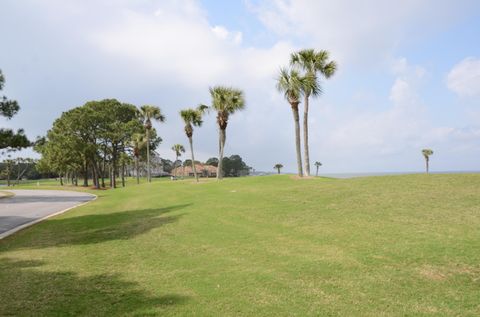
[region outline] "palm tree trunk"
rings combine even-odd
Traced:
[[[139,167],[138,156],[135,156],[135,162],[136,176],[137,184],[139,184]]]
[[[178,154],[176,154],[176,157],[174,165],[174,178],[178,177],[177,176],[177,166],[178,158]]]
[[[426,158],[426,173],[429,174],[429,160],[430,159]]]
[[[223,169],[223,163],[224,149],[226,138],[226,130],[224,129],[219,129],[219,142],[220,146],[219,153],[219,159],[217,169],[217,180],[222,180],[223,178],[223,172],[222,167]]]
[[[299,118],[298,105],[292,105],[292,110],[294,119],[295,127],[295,139],[296,145],[297,163],[298,175],[299,177],[303,177],[303,171],[302,164],[301,151],[300,130]]]
[[[319,167],[318,165],[316,168],[316,177],[318,177],[318,173]]]
[[[193,146],[193,138],[191,137],[189,137],[190,149],[191,149],[192,167],[194,175],[195,178],[197,182],[199,181],[198,176],[196,171],[195,162]]]
[[[309,153],[308,132],[308,122],[309,100],[309,96],[305,94],[304,103],[304,109],[303,126],[303,130],[304,136],[303,134],[304,142],[304,156],[305,168],[304,175],[306,176],[310,176],[310,168]]]
[[[280,168],[277,168],[278,174],[280,174]]]
[[[151,178],[150,163],[150,153],[149,146],[150,134],[149,129],[146,130],[147,144],[147,178],[148,182],[151,182]]]

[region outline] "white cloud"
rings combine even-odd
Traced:
[[[216,36],[221,39],[227,41],[229,41],[236,45],[240,45],[242,41],[242,32],[230,32],[229,30],[222,26],[217,25],[217,26],[212,27],[211,29]]]
[[[293,47],[286,42],[279,42],[269,48],[260,49],[252,47],[242,47],[242,32],[229,30],[225,27],[220,25],[211,26],[205,14],[200,8],[195,8],[196,2],[188,2],[189,9],[183,8],[183,3],[167,1],[158,5],[165,7],[157,8],[153,13],[130,10],[125,10],[115,19],[92,30],[89,37],[94,46],[113,58],[122,58],[135,65],[153,73],[161,73],[171,81],[176,81],[194,87],[213,85],[218,82],[227,81],[227,84],[252,84],[250,79],[272,78],[280,65],[286,61]]]
[[[289,37],[294,36],[315,47],[331,50],[333,56],[343,64],[350,62],[371,65],[394,54],[394,49],[404,40],[408,40],[426,32],[435,31],[453,21],[471,7],[471,1],[458,1],[454,2],[430,0],[422,1],[410,0],[395,2],[380,0],[367,0],[361,1],[339,0],[335,1],[323,0],[314,1],[308,0],[267,0],[255,5],[249,2],[250,9],[257,14],[264,25],[281,36]]]
[[[457,94],[462,97],[467,97],[480,96],[480,58],[467,57],[463,60],[454,66],[447,76],[447,85],[449,89]]]

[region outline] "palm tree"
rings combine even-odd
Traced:
[[[165,117],[162,113],[160,108],[155,106],[149,105],[145,105],[140,108],[140,116],[143,122],[144,122],[144,126],[146,131],[147,151],[147,178],[148,182],[151,182],[150,157],[150,132],[152,128],[152,120],[159,122],[165,122]]]
[[[181,155],[181,153],[185,153],[185,149],[183,145],[178,144],[174,144],[171,149],[175,152],[176,158],[174,165],[174,175],[176,178],[176,167],[178,159]]]
[[[180,115],[184,121],[185,125],[184,129],[187,137],[188,137],[190,146],[191,153],[192,169],[196,180],[198,183],[198,176],[196,171],[194,154],[193,145],[193,126],[197,126],[199,127],[203,124],[202,117],[203,115],[208,108],[208,107],[204,105],[200,105],[195,109],[186,109],[180,111]]]
[[[243,110],[245,106],[244,94],[241,90],[222,86],[216,86],[211,88],[210,87],[210,92],[212,100],[212,104],[211,108],[217,111],[217,123],[219,127],[219,153],[217,171],[217,179],[220,180],[223,178],[222,167],[226,136],[226,130],[228,123],[229,116],[239,110]]]
[[[322,163],[318,161],[317,160],[314,164],[316,167],[316,175],[318,178],[318,171],[320,166],[322,166]]]
[[[306,76],[302,77],[299,72],[294,69],[287,70],[286,68],[281,68],[279,77],[277,79],[277,88],[279,91],[284,93],[285,98],[291,106],[295,127],[295,137],[297,160],[298,177],[303,177],[303,173],[301,153],[300,129],[299,120],[299,112],[298,107],[302,93],[308,86],[311,92],[318,90],[317,80],[310,76]]]
[[[312,49],[306,49],[292,54],[290,62],[292,66],[296,66],[305,72],[304,76],[313,78],[313,80],[317,81],[317,73],[328,79],[335,73],[337,66],[335,61],[328,61],[329,57],[329,52],[324,50],[316,51]],[[321,94],[321,90],[319,85],[317,85],[317,89],[312,90],[311,86],[308,85],[302,88],[304,99],[304,116],[303,118],[304,146],[305,176],[310,176],[309,148],[308,137],[308,123],[309,101],[310,96],[315,97]]]
[[[131,142],[133,149],[133,153],[135,160],[135,164],[136,176],[137,184],[139,184],[139,162],[140,152],[146,142],[146,136],[143,134],[137,133],[135,134],[134,134]]]
[[[433,151],[432,150],[427,148],[428,149],[424,149],[423,148],[422,153],[425,159],[426,163],[426,172],[428,175],[429,171],[429,159],[430,155],[433,155]]]
[[[278,173],[279,175],[280,173],[281,168],[283,168],[283,165],[279,163],[278,163],[274,165],[274,169],[277,169]]]

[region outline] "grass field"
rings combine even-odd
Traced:
[[[62,316],[67,315],[111,316],[119,315],[206,316],[408,316],[415,315],[480,316],[480,174],[458,175],[414,175],[362,178],[339,180],[325,178],[298,180],[285,176],[276,176],[227,179],[222,182],[162,181],[121,189],[95,192],[100,196],[96,201],[44,222],[0,241],[0,315]]]

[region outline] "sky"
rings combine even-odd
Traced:
[[[427,147],[434,151],[430,164],[432,171],[480,171],[480,1],[409,0],[401,1],[367,0],[353,1],[293,0],[242,0],[236,1],[178,0],[0,0],[0,66],[7,80],[3,94],[20,102],[21,112],[11,120],[0,120],[1,127],[23,128],[31,139],[45,134],[62,112],[90,101],[111,98],[136,105],[152,104],[160,107],[167,117],[166,123],[154,125],[163,141],[158,151],[162,157],[174,159],[172,144],[188,144],[178,112],[184,108],[210,103],[209,86],[224,85],[242,89],[246,98],[246,110],[232,115],[227,131],[226,155],[239,154],[255,170],[272,171],[275,163],[283,163],[285,172],[294,172],[296,167],[293,121],[290,107],[274,84],[280,68],[288,65],[290,54],[302,48],[327,49],[338,64],[338,70],[332,78],[321,81],[323,95],[310,101],[310,158],[322,162],[321,171],[325,173],[382,172],[407,172],[423,170],[425,164],[420,150]],[[204,160],[217,155],[218,137],[214,113],[193,133],[197,159]],[[21,155],[35,155],[30,150]]]

